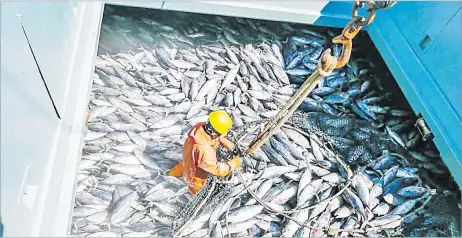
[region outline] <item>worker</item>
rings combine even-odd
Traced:
[[[210,113],[207,122],[201,122],[195,125],[188,133],[183,150],[183,157],[182,161],[173,167],[168,175],[178,177],[183,176],[189,188],[190,193],[194,195],[200,190],[207,180],[208,174],[216,176],[226,176],[233,170],[240,167],[242,154],[238,148],[234,148],[234,144],[223,136],[226,136],[233,123],[231,118],[225,111],[215,111]],[[223,146],[233,153],[233,159],[226,162],[217,162],[216,152],[219,145]]]

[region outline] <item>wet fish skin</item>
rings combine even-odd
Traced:
[[[311,220],[316,217],[320,214],[324,212],[328,206],[329,205],[329,201],[322,201],[317,204],[313,210],[312,209],[309,216],[309,220]]]
[[[287,161],[278,153],[271,147],[267,145],[263,145],[265,151],[269,158],[273,161],[282,166],[287,166],[289,165]]]
[[[291,183],[289,182],[284,182],[277,184],[278,185],[272,187],[262,199],[264,200],[262,201],[268,202],[270,201],[279,194],[286,188],[290,186]],[[279,209],[276,210],[280,210],[279,207],[283,207],[280,205],[278,204],[268,203],[272,205],[270,206],[276,207]],[[283,208],[281,209],[284,210]]]
[[[296,131],[288,128],[282,128],[282,129],[289,138],[294,142],[298,144],[303,147],[307,148],[307,149],[311,148],[311,146],[308,140],[302,135]]]
[[[289,187],[284,190],[279,194],[274,197],[269,203],[281,205],[286,203],[287,201],[296,196],[297,190],[297,186],[295,185]]]
[[[293,237],[294,235],[300,227],[300,225],[299,225],[292,220],[289,220],[282,229],[282,233],[281,236],[284,237]],[[306,210],[303,210],[293,214],[292,216],[295,220],[299,221],[304,222],[308,219],[309,211],[305,209]]]
[[[304,156],[302,151],[300,150],[290,142],[288,136],[282,131],[278,131],[275,135],[275,136],[280,143],[285,149],[289,151],[292,156],[298,160],[302,161],[305,160],[305,156]]]
[[[112,224],[116,224],[124,221],[130,217],[134,212],[134,211],[131,207],[132,204],[138,199],[138,195],[137,192],[133,192],[129,194],[128,194],[123,197],[115,204],[110,216],[110,221]]]
[[[299,208],[306,205],[305,203],[314,197],[314,196],[319,189],[322,183],[322,179],[318,179],[313,181],[304,188],[298,197],[297,202],[297,206],[295,207]]]
[[[366,217],[365,209],[359,197],[352,191],[348,188],[346,190],[345,188],[345,193],[343,195],[344,197],[356,210],[357,211],[364,217]]]
[[[339,92],[331,94],[324,98],[324,102],[326,103],[333,104],[339,103],[343,103],[349,99],[349,95],[345,93]]]
[[[234,223],[227,226],[223,226],[222,229],[222,234],[225,235],[241,232],[242,230],[246,230],[250,228],[255,225],[258,221],[258,219],[251,219],[246,221],[238,223]]]
[[[372,227],[379,226],[395,221],[401,218],[401,216],[393,214],[390,214],[383,216],[375,218],[375,219],[370,221],[368,224]]]
[[[323,160],[324,158],[323,153],[322,155],[321,149],[319,145],[316,141],[311,138],[310,139],[310,143],[313,150],[313,152],[317,160]]]
[[[240,110],[247,116],[258,119],[260,119],[260,118],[256,112],[249,107],[243,104],[239,104],[237,105]]]
[[[330,183],[331,184],[338,184],[344,182],[345,180],[340,176],[336,173],[331,173],[326,175],[325,175],[321,177],[324,180]]]
[[[397,166],[393,166],[392,168],[388,169],[380,180],[380,182],[382,186],[386,186],[388,184],[395,178],[399,167]]]
[[[162,160],[170,160],[182,154],[171,147],[159,145],[153,147],[153,141],[165,140],[165,144],[182,144],[186,132],[185,123],[192,124],[197,120],[205,121],[209,110],[225,107],[216,107],[224,100],[229,91],[232,102],[225,106],[237,108],[233,116],[236,125],[250,122],[258,117],[251,117],[238,108],[239,103],[248,107],[260,118],[271,117],[271,111],[276,111],[296,92],[283,87],[285,77],[291,83],[284,71],[302,69],[309,71],[315,66],[322,50],[319,43],[326,40],[314,38],[310,31],[303,30],[305,39],[296,37],[283,44],[275,38],[270,45],[265,42],[267,37],[280,34],[279,30],[264,23],[241,19],[236,24],[247,26],[256,31],[263,43],[258,46],[250,42],[249,30],[236,30],[232,19],[220,17],[216,20],[200,21],[191,26],[182,24],[184,20],[176,19],[166,25],[143,16],[140,23],[155,29],[159,38],[158,49],[149,49],[146,42],[154,43],[154,35],[147,29],[139,30],[135,38],[126,32],[126,44],[136,46],[137,39],[144,48],[139,54],[126,53],[98,57],[98,64],[104,65],[100,71],[113,76],[109,79],[112,87],[92,90],[100,101],[95,100],[89,108],[104,108],[117,107],[117,114],[112,112],[102,116],[97,114],[91,117],[91,123],[105,123],[115,131],[93,140],[88,140],[85,153],[90,150],[97,151],[102,150],[100,154],[88,155],[82,165],[86,170],[81,171],[79,178],[90,182],[90,168],[97,168],[103,170],[98,180],[107,181],[119,179],[121,184],[127,183],[121,179],[134,180],[129,186],[140,194],[150,190],[159,181],[156,177],[160,171],[145,165],[135,155],[127,156],[116,150],[125,151],[136,145],[137,155],[144,154],[144,162],[149,164],[147,159],[157,159],[156,155],[164,156],[158,166],[164,168],[166,164]],[[376,104],[387,99],[382,96],[377,96],[376,85],[364,80],[368,70],[350,62],[349,74],[336,70],[321,82],[315,94],[305,101],[305,109],[315,111],[321,110],[333,114],[343,113],[350,114],[351,110],[370,121],[374,120],[353,101],[361,100],[371,112],[377,113],[376,117],[395,131],[401,133],[405,128],[407,112],[393,111],[401,121],[388,124],[392,115],[388,108]],[[338,166],[331,162],[319,141],[313,149],[309,140],[299,143],[297,137],[305,137],[298,134],[293,138],[283,129],[288,138],[274,136],[283,146],[277,147],[287,152],[280,152],[272,148],[279,160],[287,162],[284,155],[291,155],[293,159],[306,162],[304,166],[275,166],[264,152],[251,155],[253,162],[266,161],[257,177],[271,177],[259,196],[274,199],[278,196],[283,197],[285,191],[297,188],[296,195],[297,199],[308,184],[317,180],[319,175],[327,180],[337,182],[326,176],[337,176]],[[350,189],[359,197],[366,211],[368,207],[377,213],[380,207],[387,205],[377,203],[392,199],[391,203],[399,203],[398,198],[405,199],[396,194],[402,186],[413,186],[415,179],[406,184],[407,179],[419,176],[413,170],[409,171],[400,166],[395,173],[388,173],[383,179],[371,177],[378,185],[373,188],[371,179],[365,179],[366,175],[359,175],[365,182],[360,184],[364,193],[370,193],[369,199],[359,193],[357,185]],[[136,222],[129,228],[111,227],[111,231],[118,236],[147,235],[172,235],[165,226],[170,226],[174,217],[162,218],[153,213],[153,217],[139,217],[143,212],[136,211],[126,222]],[[263,223],[243,222],[251,229],[260,226],[265,227],[267,235],[275,235],[308,236],[311,232],[309,228],[289,229],[281,233],[283,226],[281,218]],[[350,229],[354,229],[358,219],[351,217],[342,221],[332,221],[329,215],[317,210],[322,216],[319,223],[336,227],[343,223],[351,225]],[[306,205],[312,202],[325,199],[336,187],[322,181],[319,189]],[[177,193],[176,189],[158,188],[142,202],[150,200],[167,199]],[[146,129],[161,119],[178,113],[180,122],[166,128]],[[208,90],[200,99],[195,98],[209,80],[217,80],[216,88],[222,87],[227,94]],[[117,75],[113,67],[123,70],[136,80],[136,86],[131,86]],[[221,82],[232,68],[232,64],[238,66],[236,77],[226,88]],[[374,164],[372,170],[379,170],[389,169],[395,163],[387,158]],[[342,202],[342,198],[331,200],[325,209],[331,212],[338,212]],[[133,112],[123,114],[123,108],[130,111],[126,105],[114,105],[105,97],[112,96],[125,102],[132,108]],[[254,235],[258,232],[241,231],[244,224],[235,223],[230,230],[240,235]],[[234,40],[249,41],[248,45],[242,47],[245,51],[233,46],[211,45],[218,42],[222,44],[233,44]],[[104,192],[98,198],[107,197],[107,191],[115,191],[114,186],[100,183],[97,190]],[[203,235],[210,230],[198,225],[194,229],[190,228],[190,235]],[[303,56],[294,69],[285,67],[294,60],[294,54]],[[110,140],[115,141],[114,148],[106,151],[96,145],[103,145]],[[344,92],[348,94],[339,95],[350,98],[344,102],[333,100],[336,92]],[[227,228],[220,226],[213,227],[209,225],[213,234],[226,235],[220,231]],[[284,33],[296,29],[295,25],[287,23],[282,27]],[[98,211],[91,219],[100,222],[105,212]],[[105,168],[94,167],[99,160],[110,168],[108,173]],[[260,187],[255,179],[251,189],[259,190],[264,183],[262,178]],[[279,205],[271,205],[284,210],[292,209],[289,204]],[[162,223],[163,228],[153,231],[155,225],[148,225],[148,221],[154,224]],[[190,44],[206,43],[205,47],[190,48]],[[143,166],[114,166],[120,162]],[[129,22],[127,17],[118,17],[116,22]],[[406,144],[411,145],[409,141],[415,139],[406,133]],[[240,199],[232,207],[232,211],[242,203]],[[82,197],[80,201],[91,201],[91,197]],[[311,165],[316,166],[313,171],[304,168]],[[385,108],[389,114],[378,115]],[[205,100],[203,106],[196,106],[201,100]],[[91,224],[84,229],[96,229]],[[180,204],[184,204],[189,199],[185,197]],[[96,85],[106,83],[99,77],[100,81]],[[322,232],[314,232],[314,234],[327,235]],[[195,79],[189,84],[185,83],[190,79]],[[188,192],[183,188],[178,193]],[[311,45],[307,48],[301,42]],[[139,208],[135,203],[132,209]],[[79,189],[83,188],[83,184],[79,184]],[[294,200],[289,195],[290,203]],[[370,218],[370,211],[365,216]],[[195,104],[197,109],[191,110]],[[182,121],[189,116],[187,122]],[[251,93],[244,93],[250,89]],[[106,203],[112,199],[105,199]],[[104,27],[116,31],[110,27]],[[220,35],[220,39],[214,35]]]
[[[200,113],[203,109],[206,103],[206,101],[205,100],[201,100],[194,103],[193,104],[189,110],[186,116],[186,119],[190,119]]]
[[[404,142],[400,136],[394,131],[389,128],[391,127],[386,126],[386,130],[388,133],[393,139],[395,141],[400,145],[405,148],[406,148],[406,146]]]
[[[393,164],[394,160],[393,156],[389,155],[390,154],[386,153],[373,165],[373,169],[378,170],[384,169],[388,168]]]
[[[327,96],[335,92],[336,90],[335,88],[329,87],[320,87],[322,88],[317,88],[313,89],[312,94],[320,96]]]
[[[416,198],[420,197],[426,193],[427,191],[427,189],[422,187],[416,186],[410,186],[402,188],[396,192],[398,193],[397,194],[403,197],[408,198]]]
[[[144,154],[144,152],[138,149],[134,149],[133,153],[134,153],[136,157],[140,162],[141,163],[145,166],[149,168],[157,170],[161,170],[160,166],[153,160],[149,158],[149,157]]]
[[[354,179],[354,187],[357,192],[359,197],[365,206],[369,207],[370,198],[368,186],[367,185],[363,178],[363,176],[355,176]]]
[[[250,96],[254,97],[259,100],[268,101],[269,101],[273,98],[272,97],[269,93],[267,93],[263,90],[255,90],[251,89],[246,92],[248,92]]]
[[[390,206],[386,203],[379,203],[372,211],[374,214],[379,215],[384,215],[388,214],[389,210],[390,210]]]
[[[168,216],[175,216],[180,212],[181,208],[181,207],[173,203],[165,203],[153,202],[152,204],[157,208],[158,208],[160,212]]]
[[[260,214],[263,209],[263,205],[248,205],[250,206],[245,206],[240,208],[235,211],[229,213],[227,219],[226,219],[228,223],[237,223],[245,221],[253,217],[258,214]]]
[[[298,185],[297,196],[298,197],[299,197],[301,192],[307,185],[311,183],[312,179],[312,172],[310,168],[311,167],[307,167],[303,173],[301,177]]]
[[[343,229],[347,230],[349,229],[353,229],[357,223],[357,219],[354,217],[352,216],[348,218],[343,226],[342,230]],[[348,236],[348,232],[342,232],[338,235],[341,236]]]
[[[273,137],[271,137],[270,140],[272,147],[278,154],[282,155],[285,160],[288,163],[295,166],[298,166],[298,163],[296,159],[291,155],[289,151],[287,151],[281,143]]]
[[[119,77],[126,82],[126,84],[133,87],[137,87],[136,80],[129,74],[123,70],[118,68],[119,67],[113,67],[114,70]]]
[[[261,184],[256,192],[256,196],[261,199],[271,188],[273,184],[273,180],[272,179],[268,179]],[[256,203],[257,201],[253,198],[246,203],[246,205],[252,205]]]
[[[417,176],[416,172],[417,172],[418,169],[416,168],[398,168],[398,170],[396,176],[396,177],[403,178],[416,178]]]
[[[170,56],[168,52],[165,49],[161,48],[156,48],[158,47],[154,48],[155,52],[155,54],[160,61],[161,62],[167,66],[167,67],[172,68],[176,68],[176,67],[170,60]]]
[[[310,168],[313,173],[317,176],[321,177],[327,175],[331,173],[329,170],[319,167],[320,166],[311,165]]]
[[[239,64],[236,64],[228,73],[225,78],[219,90],[222,90],[229,86],[235,79],[239,70],[240,66]]]
[[[330,212],[325,211],[325,212],[321,214],[317,220],[317,225],[321,227],[325,227],[328,226],[331,218],[331,216]],[[325,235],[325,234],[322,230],[316,229],[311,229],[310,236],[311,237],[321,237]]]
[[[389,193],[385,195],[384,194],[383,199],[389,204],[395,206],[397,206],[405,202],[406,200],[407,199],[396,194]]]
[[[345,218],[350,217],[351,213],[352,214],[351,210],[347,207],[345,206],[343,206],[336,210],[336,212],[334,214],[335,217],[338,218]]]

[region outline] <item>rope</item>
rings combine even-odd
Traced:
[[[228,208],[226,212],[225,219],[225,221],[227,229],[227,233],[228,237],[232,237],[230,235],[230,231],[228,221],[228,217],[229,211],[231,207],[235,200],[239,198],[239,199],[241,198],[237,196],[235,197],[234,197],[232,202],[231,202],[229,207]]]
[[[321,227],[311,226],[304,223],[300,221],[285,214],[286,212],[282,211],[278,211],[270,207],[255,194],[249,187],[250,185],[246,184],[243,177],[239,170],[235,171],[240,182],[244,184],[244,188],[253,196],[253,198],[266,208],[269,211],[282,216],[293,221],[299,225],[312,229],[319,230],[327,231],[329,233],[347,232],[360,233],[365,233],[373,230],[373,227],[366,229],[365,228],[361,229],[340,229],[328,227]],[[405,216],[397,220],[401,221],[405,219],[410,216],[411,216],[424,209],[424,208],[430,201],[432,197],[431,195],[430,188],[426,187],[430,190],[427,194],[428,197],[421,206],[412,212]],[[347,181],[349,182],[336,194],[329,199],[331,200],[338,196],[342,194],[345,189],[351,184],[351,181]],[[376,228],[382,227],[397,221],[392,221],[382,225]],[[306,209],[310,209],[314,207],[319,204],[310,207],[297,210],[300,211]],[[295,210],[290,211],[295,213]]]
[[[255,199],[268,210],[273,212],[284,217],[293,221],[299,225],[302,226],[306,227],[311,229],[320,230],[331,232],[350,232],[361,233],[365,233],[365,231],[364,230],[352,229],[340,229],[325,227],[319,227],[311,226],[299,221],[298,220],[278,211],[273,209],[270,207],[263,201],[250,189],[249,190],[249,185],[245,182],[239,170],[236,170],[237,176],[241,183],[243,183],[245,188],[254,198]]]
[[[331,197],[322,201],[323,202],[328,202],[332,200],[341,195],[344,191],[345,190],[350,186],[352,182],[350,181],[347,182],[347,183],[341,190]],[[313,209],[314,208],[322,202],[320,202],[316,204],[309,207],[299,209],[295,209],[288,211],[281,211],[284,213],[293,213],[305,210]]]
[[[327,149],[324,145],[323,148],[324,149],[330,154],[330,156],[334,157],[336,161],[340,164],[347,173],[347,179],[351,179],[353,175],[352,171],[346,163],[328,148]],[[283,125],[283,127],[288,128],[294,130],[307,137],[310,137],[310,135],[299,129],[288,125]]]
[[[269,139],[291,116],[298,108],[303,101],[309,94],[323,77],[319,71],[315,71],[314,73],[310,75],[300,87],[296,93],[286,102],[282,109],[280,109],[276,116],[273,117],[269,122],[265,124],[264,128],[251,142],[246,152],[250,153],[254,151],[269,140]],[[322,64],[318,64],[318,68],[320,68]]]

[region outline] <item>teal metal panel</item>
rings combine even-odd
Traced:
[[[448,24],[444,25],[441,31],[434,34],[431,38],[432,43],[426,48],[423,54],[422,61],[449,102],[457,113],[456,116],[460,118],[462,109],[461,100],[461,89],[460,85],[461,81],[461,47],[460,37],[462,33],[461,30],[461,8],[451,19]]]
[[[321,16],[317,19],[314,25],[320,26],[331,27],[342,28],[342,30],[351,19],[351,10],[353,6],[353,2],[341,1],[329,1],[327,5],[323,8],[321,12]]]
[[[408,43],[412,47],[419,57],[422,56],[423,51],[419,46],[419,45],[428,33],[431,37],[435,37],[454,15],[460,8],[462,4],[461,2],[454,1],[442,2],[418,1],[420,2],[400,2],[392,8],[388,10],[390,16],[397,26],[398,29],[405,38]]]
[[[460,134],[462,130],[460,110],[455,109],[459,104],[454,102],[460,99],[461,78],[460,73],[460,43],[461,39],[460,30],[460,21],[450,22],[437,36],[435,41],[426,51],[422,59],[413,46],[412,35],[414,29],[410,26],[414,25],[415,31],[425,33],[427,28],[417,26],[421,24],[428,26],[434,19],[429,18],[424,14],[430,9],[424,9],[420,2],[399,2],[395,7],[401,4],[401,8],[393,8],[389,11],[379,11],[374,21],[370,26],[368,32],[370,36],[393,75],[416,114],[421,113],[435,136],[434,141],[437,146],[444,161],[447,165],[457,183],[462,187],[462,175],[461,139]],[[430,4],[425,6],[437,9],[446,9],[454,7],[453,3],[442,2],[437,5]],[[413,10],[421,12],[428,22],[414,21]],[[403,25],[396,22],[398,14],[402,20],[409,23]],[[442,10],[439,15],[432,15],[436,17],[445,14]],[[452,49],[443,47],[443,45],[451,45]],[[446,11],[451,15],[455,11]]]

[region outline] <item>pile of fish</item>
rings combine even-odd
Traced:
[[[348,236],[378,236],[376,232],[386,229],[396,228],[405,223],[414,220],[415,214],[406,215],[429,195],[428,190],[416,184],[417,176],[412,168],[401,168],[393,162],[396,158],[386,154],[370,167],[352,177],[352,183],[349,187],[335,165],[327,160],[317,161],[304,168],[298,168],[294,166],[270,166],[257,175],[253,174],[245,174],[249,181],[234,187],[227,201],[220,208],[209,213],[202,214],[192,223],[179,233],[179,236],[204,236],[221,237],[230,234],[234,236],[297,237]],[[247,185],[266,204],[262,205],[243,188]],[[304,227],[292,220],[284,219],[273,211],[279,211],[308,226]],[[333,196],[342,190],[342,196]],[[384,176],[378,176],[382,171]]]
[[[72,236],[111,237],[172,236],[171,226],[175,216],[192,198],[182,178],[166,176],[167,172],[182,159],[182,148],[187,131],[198,122],[206,121],[209,112],[221,109],[230,113],[237,128],[253,123],[258,123],[275,115],[280,107],[295,93],[303,79],[312,73],[323,50],[333,33],[324,34],[306,26],[287,23],[276,23],[245,19],[166,12],[158,12],[154,14],[118,15],[116,9],[106,6],[89,107],[89,115],[78,179],[71,232]],[[245,177],[252,191],[271,208],[266,207],[251,196],[242,183],[235,183],[232,194],[222,207],[210,213],[202,214],[181,231],[181,236],[199,237],[208,236],[294,236],[298,237],[379,235],[382,230],[399,228],[401,224],[411,221],[416,215],[405,216],[435,191],[424,187],[416,171],[421,171],[408,162],[425,161],[422,166],[445,173],[444,165],[432,163],[440,156],[433,149],[415,150],[421,142],[420,134],[411,127],[411,112],[394,108],[378,82],[374,81],[373,65],[364,60],[352,60],[348,68],[334,71],[332,76],[326,77],[299,108],[306,112],[323,112],[335,115],[351,114],[370,121],[378,131],[389,134],[395,143],[410,152],[409,158],[386,150],[367,164],[353,170],[338,160],[316,135],[305,133],[296,128],[285,126],[257,151],[244,159]],[[309,226],[305,227],[279,214],[275,214],[271,209],[279,211]],[[316,229],[312,227],[329,227],[333,229]],[[334,53],[338,55],[338,47],[334,47]]]

